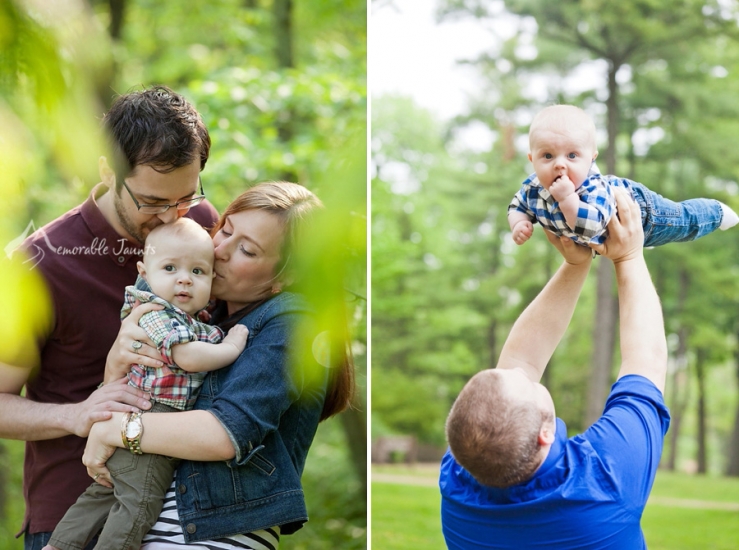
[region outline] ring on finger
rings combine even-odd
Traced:
[[[139,351],[143,344],[139,341],[138,340],[134,340],[131,344],[131,346],[134,352],[139,353]]]
[[[97,480],[100,476],[101,474],[100,473],[96,473],[93,477],[94,481],[98,481]]]

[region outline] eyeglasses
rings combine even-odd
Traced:
[[[187,210],[201,203],[205,198],[203,190],[202,181],[199,176],[200,194],[188,199],[179,201],[174,204],[140,204],[134,196],[124,179],[121,180],[123,184],[133,201],[138,210],[142,213],[147,214],[160,214],[166,212],[169,208],[174,207],[178,210]]]

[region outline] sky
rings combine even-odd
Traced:
[[[483,52],[494,52],[501,40],[509,37],[526,22],[505,12],[503,1],[489,0],[488,9],[499,14],[494,18],[483,21],[469,17],[449,18],[438,24],[435,16],[440,0],[374,0],[371,4],[369,31],[369,56],[368,65],[370,94],[373,99],[387,92],[411,96],[417,104],[432,111],[443,121],[466,112],[467,97],[474,94],[479,85],[479,77],[473,67],[460,64],[459,60],[475,58]],[[605,63],[597,61],[583,64],[564,84],[572,93],[604,87]],[[455,140],[469,150],[485,151],[491,146],[493,135],[485,125],[472,123],[466,127],[457,129]],[[531,86],[529,91],[535,97],[535,90],[546,93],[546,86]],[[525,55],[536,55],[535,50],[518,53]],[[536,98],[541,101],[547,100],[545,96]]]
[[[473,92],[477,82],[474,69],[457,65],[457,60],[474,57],[494,44],[496,40],[492,33],[479,23],[470,18],[439,23],[435,23],[436,0],[393,0],[372,3],[370,22],[369,75],[371,95],[375,97],[384,93],[397,93],[413,97],[419,105],[435,112],[445,120],[463,112],[467,94]]]

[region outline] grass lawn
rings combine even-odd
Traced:
[[[659,471],[650,500],[643,517],[642,526],[650,550],[693,550],[697,549],[734,550],[739,547],[739,510],[722,510],[720,505],[739,506],[739,479],[690,475]],[[373,550],[405,550],[409,548],[423,548],[427,550],[444,550],[445,546],[441,532],[439,512],[440,496],[436,486],[437,468],[373,467],[371,537]]]
[[[440,497],[438,489],[432,487],[414,486],[386,483],[372,483],[371,545],[373,550],[400,550],[417,549],[432,550],[437,549],[442,550],[446,548],[441,532],[439,515]]]

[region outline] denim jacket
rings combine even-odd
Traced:
[[[303,345],[312,346],[317,330],[306,330],[306,324],[312,326],[314,318],[304,299],[297,294],[283,292],[256,308],[238,322],[250,329],[246,347],[238,359],[231,366],[208,373],[195,406],[195,410],[208,410],[219,419],[234,444],[236,455],[231,461],[203,462],[183,461],[177,470],[176,499],[180,521],[186,542],[195,542],[279,526],[282,534],[290,534],[301,528],[308,518],[300,479],[308,451],[316,432],[326,393],[327,369],[320,367],[311,354],[312,364],[294,365],[290,356]]]

